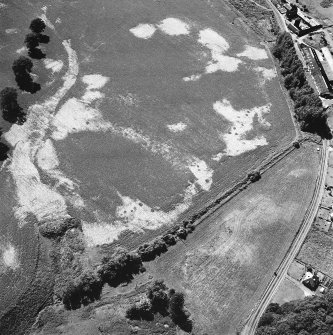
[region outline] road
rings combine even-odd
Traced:
[[[323,194],[325,181],[327,172],[328,160],[329,144],[327,140],[324,140],[321,152],[320,169],[314,193],[312,197],[311,202],[303,219],[301,226],[288,251],[276,272],[276,276],[274,275],[266,289],[259,303],[252,311],[243,330],[242,330],[241,335],[254,335],[260,318],[266,309],[273,297],[282,281],[283,281],[292,262],[297,255],[311,227],[317,213]],[[271,1],[272,0],[266,0],[274,12],[282,31],[288,31],[286,23],[283,17]],[[294,39],[297,53],[302,54],[298,48],[297,41]],[[301,55],[301,60],[303,60],[303,55]]]
[[[300,228],[291,245],[288,251],[276,272],[277,275],[273,277],[266,289],[260,301],[253,311],[241,333],[241,335],[250,335],[255,334],[256,329],[260,318],[266,309],[281,283],[285,277],[292,262],[297,255],[309,231],[317,213],[323,195],[328,163],[329,144],[328,140],[324,140],[321,152],[320,169],[314,193]]]
[[[277,17],[278,23],[282,31],[284,32],[288,31],[288,29],[285,21],[282,15],[277,9],[273,3],[272,4],[271,0],[267,0],[267,2],[275,14],[276,19]]]

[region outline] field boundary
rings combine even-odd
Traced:
[[[213,198],[207,205],[202,207],[201,211],[207,209],[209,210],[205,213],[198,219],[194,223],[195,226],[199,225],[204,220],[211,215],[217,210],[232,199],[243,190],[247,188],[252,183],[247,176],[237,182],[230,188],[226,191]],[[295,150],[300,150],[295,148],[292,143],[285,148],[278,152],[270,156],[266,157],[262,162],[255,170],[259,171],[261,175],[262,175],[279,162],[290,154]],[[315,143],[319,145],[319,143],[310,137],[304,137],[298,142],[301,143],[310,142]],[[200,211],[196,211],[196,213],[190,216],[199,215]],[[187,218],[185,216],[183,220]]]

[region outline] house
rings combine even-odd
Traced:
[[[316,291],[319,286],[320,282],[320,280],[317,274],[315,272],[314,275],[310,278],[306,279],[302,282],[304,286],[305,286],[311,290],[312,291]]]

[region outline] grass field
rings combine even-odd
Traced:
[[[39,271],[36,258],[45,259],[38,253],[37,232],[38,223],[60,219],[71,215],[82,219],[86,243],[90,247],[113,242],[129,233],[144,236],[170,225],[186,212],[203,204],[213,195],[227,189],[253,169],[269,155],[291,143],[295,135],[293,124],[269,53],[255,34],[238,20],[234,22],[235,12],[222,1],[178,0],[163,1],[143,0],[112,0],[68,2],[47,0],[26,2],[12,0],[3,2],[0,7],[0,47],[1,88],[15,85],[11,64],[20,55],[26,55],[23,42],[31,20],[40,15],[47,23],[46,32],[52,40],[45,47],[47,60],[34,61],[33,72],[43,89],[35,95],[20,94],[19,102],[28,112],[27,122],[21,126],[0,122],[4,138],[12,148],[11,156],[0,169],[1,200],[0,205],[0,291],[4,292],[0,302],[0,313],[11,300],[13,305]],[[258,195],[249,205],[258,200],[269,207],[272,202]],[[241,272],[232,269],[230,276],[241,282]],[[317,163],[315,159],[309,164],[309,185],[313,167]],[[242,264],[247,249],[236,256]],[[207,242],[214,249],[219,239]],[[284,184],[275,180],[281,193]],[[294,232],[291,227],[286,234],[289,238]],[[239,224],[235,222],[235,232],[239,232]],[[218,253],[229,253],[223,247]],[[17,289],[5,291],[5,287]]]
[[[33,11],[48,20],[51,42],[46,48],[49,62],[35,61],[36,72],[45,89],[36,95],[37,102],[30,107],[29,121],[23,126],[28,147],[16,147],[15,160],[21,164],[25,153],[31,151],[33,164],[37,164],[40,183],[31,194],[21,187],[18,208],[15,215],[23,222],[30,211],[40,220],[69,213],[85,220],[84,229],[89,245],[110,243],[126,230],[141,232],[143,228],[152,230],[171,223],[210,191],[226,189],[271,153],[291,142],[294,136],[293,125],[277,79],[273,63],[264,47],[252,32],[244,30],[240,23],[232,24],[232,11],[223,3],[214,0],[207,4],[197,1],[178,1],[158,2],[147,0],[135,1],[102,1],[97,7],[93,1],[86,0],[79,3],[54,3],[43,1],[22,5],[6,4],[1,13],[10,18],[3,24],[18,32],[6,35],[7,45],[2,49],[3,65],[7,73],[1,81],[2,85],[14,84],[9,70],[11,61],[20,51],[29,20],[27,16],[16,28],[14,16]],[[22,139],[22,128],[12,128],[4,136],[11,145],[16,146]],[[16,184],[32,183],[28,176],[14,170],[14,162],[9,168]],[[31,98],[23,94],[21,103],[28,104]],[[40,120],[39,109],[44,109],[45,120]],[[58,65],[49,70],[51,59]],[[47,206],[53,211],[45,213]],[[56,103],[50,107],[50,99]]]
[[[314,229],[309,233],[297,257],[299,259],[303,262],[307,264],[313,265],[314,267],[319,269],[323,272],[329,276],[333,277],[333,270],[331,265],[333,260],[333,241],[332,237],[324,233]]]
[[[278,289],[278,290],[272,299],[271,303],[277,303],[281,305],[282,304],[290,301],[302,299],[307,296],[303,290],[303,289],[298,286],[303,285],[299,283],[297,284],[293,281],[290,278],[286,277],[281,284]]]
[[[232,200],[196,230],[184,244],[179,244],[152,264],[147,264],[148,269],[156,276],[166,279],[168,284],[186,292],[189,307],[195,321],[197,333],[234,334],[236,328],[246,317],[259,298],[285,254],[300,224],[311,197],[311,192],[317,175],[318,159],[314,146],[308,145],[275,166],[258,182]]]
[[[189,310],[194,324],[193,334],[214,334],[233,335],[257,302],[280,263],[298,229],[311,197],[317,175],[319,157],[314,144],[306,144],[295,151],[264,174],[262,179],[249,187],[225,205],[196,229],[183,243],[179,243],[153,262],[145,263],[147,270],[144,274],[135,277],[133,282],[128,285],[114,289],[105,286],[101,301],[71,313],[59,311],[39,328],[35,334],[57,333],[61,328],[62,334],[91,334],[101,327],[107,329],[117,329],[117,334],[128,334],[131,326],[124,318],[124,311],[130,302],[140,300],[140,289],[153,279],[164,279],[167,285],[185,293],[186,297],[186,306]],[[279,292],[275,299],[281,302],[288,298],[304,296],[303,292],[291,283],[285,282],[284,290]],[[137,323],[139,333],[143,330],[148,334],[163,332],[154,327],[161,327],[157,319],[149,325]]]

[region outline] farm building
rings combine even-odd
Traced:
[[[287,26],[291,31],[299,36],[303,36],[311,32],[313,32],[321,28],[322,28],[322,24],[321,24],[316,20],[304,14],[296,5],[287,3],[284,7],[285,7],[286,11],[286,17],[289,22],[290,22]]]
[[[328,47],[323,47],[321,50],[321,51],[323,55],[323,59],[322,63],[327,76],[330,83],[332,84],[333,82],[333,57],[331,52]]]
[[[300,34],[300,29],[299,29],[294,25],[292,23],[288,23],[287,26],[289,30],[299,36]]]
[[[319,93],[320,94],[324,94],[331,90],[331,86],[330,83],[323,66],[320,61],[316,50],[310,47],[309,47],[302,43],[300,46],[300,48],[303,54],[306,61],[306,63],[315,81],[316,86]]]
[[[301,11],[299,10],[297,13],[299,18],[301,18],[304,23],[308,25],[308,27],[313,29],[315,29],[311,31],[317,30],[322,28],[322,24],[318,22],[318,21],[313,18],[309,17]]]

